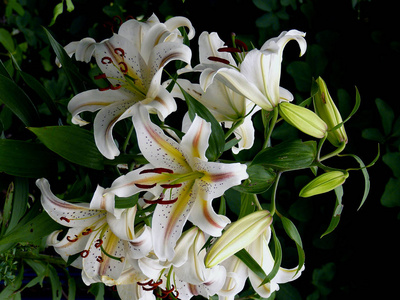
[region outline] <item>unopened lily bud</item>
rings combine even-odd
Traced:
[[[318,92],[314,95],[313,99],[315,111],[318,116],[325,121],[329,129],[327,138],[330,142],[330,143],[336,147],[343,143],[347,143],[348,139],[345,131],[344,124],[334,130],[332,130],[334,127],[343,122],[341,115],[330,95],[328,90],[326,84],[320,76],[316,81],[319,87]]]
[[[305,186],[301,190],[299,195],[302,197],[308,197],[328,192],[343,184],[349,175],[348,172],[336,171],[332,171],[323,174],[317,177],[310,182]]]
[[[285,102],[279,103],[279,113],[285,121],[305,133],[316,138],[323,138],[327,132],[328,128],[327,124],[317,115],[312,111],[304,107],[299,106],[291,103]]]
[[[269,227],[273,219],[268,210],[260,210],[252,213],[240,219],[236,222],[231,224],[231,225],[213,245],[205,258],[205,263],[206,267],[210,268],[222,262],[250,244],[262,233]]]

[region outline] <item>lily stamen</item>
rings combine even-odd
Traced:
[[[229,64],[231,63],[227,60],[219,57],[211,56],[207,58],[210,59],[208,60],[219,62],[226,64],[230,65]]]
[[[156,183],[152,184],[143,184],[135,183],[133,184],[139,188],[148,189],[152,188],[156,186]]]
[[[100,263],[104,262],[103,261],[103,260],[102,256],[97,256],[96,261]]]
[[[60,217],[61,222],[62,221],[65,221],[69,223],[70,221],[71,220],[65,217]]]
[[[242,52],[242,50],[237,48],[231,47],[222,47],[224,48],[220,48],[216,51],[221,52],[226,52],[235,53]]]
[[[80,254],[80,255],[82,258],[86,258],[89,254],[89,250],[83,250]]]
[[[96,239],[95,247],[98,248],[103,244],[103,240],[102,239],[98,239],[97,241]]]
[[[125,51],[121,48],[116,48],[115,47],[114,52],[122,57],[125,55]]]
[[[82,235],[87,235],[91,233],[92,233],[92,229],[90,228],[86,228],[82,233]]]
[[[68,236],[65,238],[70,242],[75,242],[80,238],[76,235],[75,234],[75,238],[70,238],[72,237]]]
[[[176,184],[160,184],[160,186],[166,189],[178,188],[182,186],[182,183],[178,183]]]
[[[117,257],[112,255],[107,252],[106,251],[102,245],[100,245],[101,251],[103,253],[110,258],[116,260],[120,262],[123,262],[125,259],[125,257],[121,256],[122,257]]]
[[[155,168],[153,169],[149,169],[143,170],[138,174],[153,173],[161,174],[164,173],[168,173],[172,174],[173,172],[174,171],[166,168]]]

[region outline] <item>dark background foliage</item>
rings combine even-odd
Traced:
[[[281,85],[293,92],[297,103],[309,97],[312,78],[321,76],[326,82],[343,115],[347,116],[354,104],[356,85],[361,95],[361,106],[358,112],[345,126],[350,140],[345,152],[358,154],[367,165],[376,155],[379,142],[382,157],[369,171],[371,179],[371,192],[364,206],[357,210],[362,197],[364,180],[360,172],[351,172],[344,186],[343,211],[339,225],[334,232],[321,239],[320,236],[328,226],[335,199],[333,194],[329,194],[304,200],[298,198],[299,184],[304,178],[295,173],[289,174],[281,184],[278,199],[283,211],[293,219],[301,234],[306,254],[306,269],[298,280],[290,284],[281,286],[281,292],[276,295],[277,299],[359,299],[367,295],[381,299],[396,292],[396,275],[399,265],[400,246],[398,242],[400,231],[399,211],[400,199],[399,107],[397,103],[400,60],[400,44],[399,23],[394,1],[366,0],[305,0],[301,1],[291,0],[212,0],[196,1],[192,0],[134,1],[77,0],[73,2],[75,9],[67,13],[66,6],[50,28],[54,6],[60,1],[25,0],[17,1],[4,0],[0,6],[1,28],[13,33],[14,46],[10,49],[0,43],[1,59],[7,67],[10,62],[7,51],[12,52],[21,69],[41,80],[53,98],[61,105],[66,103],[72,94],[64,75],[54,64],[55,57],[41,26],[49,27],[55,38],[62,45],[90,36],[99,41],[110,36],[111,24],[116,31],[118,23],[114,16],[123,18],[141,16],[148,17],[154,12],[162,21],[169,16],[181,15],[190,19],[196,30],[196,38],[191,42],[195,49],[198,35],[203,31],[217,31],[222,39],[229,41],[233,31],[240,39],[259,47],[269,38],[276,36],[283,30],[297,29],[307,33],[308,50],[304,57],[298,58],[299,51],[296,44],[289,43],[284,54]],[[11,128],[3,119],[2,129],[3,135],[18,139],[27,139],[31,133]],[[12,12],[7,11],[14,2],[21,4],[26,14],[19,15],[17,5]],[[4,173],[0,178],[2,190],[8,186],[9,179]],[[57,125],[58,120],[42,119],[43,125]],[[288,242],[288,257],[293,246]],[[273,137],[277,140],[282,136],[278,133]],[[65,187],[59,187],[59,191],[65,191]],[[82,63],[82,70],[87,71]]]

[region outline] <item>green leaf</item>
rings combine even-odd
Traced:
[[[244,249],[241,250],[235,253],[235,257],[236,256],[252,271],[259,277],[262,279],[267,277],[267,276],[264,271],[261,267],[248,252]]]
[[[279,270],[282,260],[282,247],[273,227],[272,225],[271,227],[275,249],[274,254],[274,265],[271,271],[270,272],[260,285],[260,286],[269,282],[273,279]]]
[[[385,138],[384,136],[378,128],[367,128],[362,130],[362,137],[365,139],[378,142],[380,143],[384,143],[385,142]]]
[[[101,282],[96,282],[98,283],[91,284],[90,289],[89,287],[89,292],[93,294],[95,296],[95,300],[104,300],[104,292],[105,294],[104,288],[104,284]]]
[[[296,227],[291,220],[281,215],[279,215],[280,218],[282,222],[283,227],[285,231],[291,240],[292,239],[295,243],[297,248],[299,261],[298,266],[298,268],[297,273],[303,267],[305,260],[305,253],[303,247],[302,241],[299,233]]]
[[[4,204],[2,208],[2,224],[0,232],[0,236],[2,236],[5,232],[8,226],[8,223],[11,217],[12,207],[13,207],[14,189],[14,184],[12,181],[8,188],[5,199]]]
[[[62,286],[57,271],[52,265],[48,264],[47,266],[48,270],[48,277],[49,275],[52,291],[52,298],[53,300],[57,300],[61,299],[62,295]]]
[[[253,0],[254,5],[261,10],[270,12],[276,9],[277,9],[278,5],[277,0],[272,0],[268,1],[262,0]]]
[[[91,81],[80,73],[78,69],[64,49],[53,37],[49,31],[44,28],[44,30],[57,57],[62,67],[66,74],[75,94],[87,90],[85,85]]]
[[[37,93],[37,94],[43,101],[49,109],[52,114],[56,116],[59,115],[58,109],[57,108],[54,102],[42,84],[33,76],[29,74],[22,71],[18,71],[18,73],[29,87]]]
[[[361,170],[364,176],[364,181],[365,181],[363,198],[362,199],[360,205],[358,209],[360,209],[364,203],[369,193],[370,188],[370,184],[369,175],[367,169],[368,168],[374,165],[377,160],[379,159],[380,153],[380,148],[378,143],[378,151],[377,155],[374,159],[369,165],[365,166],[365,165],[361,159],[357,156],[353,154],[349,154],[339,155],[337,156],[348,156],[352,157],[359,163],[360,167]],[[353,169],[356,170],[358,169]]]
[[[46,177],[54,174],[56,166],[55,162],[56,162],[55,156],[45,147],[43,145],[30,142],[5,139],[0,139],[0,172],[4,172],[11,175],[32,178]]]
[[[349,115],[343,122],[344,123],[346,123],[357,111],[360,106],[361,102],[361,99],[360,94],[357,87],[355,87],[356,89],[356,101],[354,106],[353,109]]]
[[[23,223],[28,222],[23,226],[19,226],[12,230],[1,239],[0,240],[0,245],[15,243],[28,242],[33,242],[46,236],[52,232],[63,227],[50,218],[46,212],[40,212],[37,216],[30,220],[25,220],[25,218],[29,219],[31,217],[27,215],[21,222]]]
[[[316,142],[312,141],[302,142],[300,139],[295,141],[289,141],[281,143],[274,147],[266,148],[259,152],[253,160],[250,165],[259,165],[279,171],[286,171],[302,169],[310,167],[314,161],[317,152],[316,149]]]
[[[29,98],[21,88],[12,80],[6,76],[0,75],[0,102],[4,103],[26,126],[31,126],[37,124],[39,121],[39,116],[35,106]]]
[[[5,29],[4,28],[0,28],[0,42],[4,47],[7,51],[11,53],[15,51],[15,48],[14,41],[11,34]]]
[[[128,208],[132,207],[136,205],[139,199],[139,193],[129,197],[121,197],[115,196],[115,208],[121,209]]]
[[[264,167],[265,166],[255,164],[248,167],[247,169],[247,173],[250,177],[240,185],[233,187],[233,189],[243,193],[252,193],[257,194],[262,193],[268,190],[272,186],[274,182],[276,177],[276,173],[271,169]]]
[[[99,170],[103,170],[103,157],[96,147],[92,133],[86,130],[76,126],[51,126],[47,127],[35,128],[31,127],[27,129],[31,130],[45,146],[62,157],[71,162],[90,168]]]
[[[299,91],[304,92],[309,92],[312,85],[312,78],[313,74],[312,74],[310,66],[305,62],[301,61],[295,61],[290,63],[287,67],[287,72],[291,75],[295,82],[296,87]]]
[[[224,132],[218,121],[214,117],[206,107],[181,88],[181,91],[185,99],[188,106],[188,110],[191,121],[197,115],[206,121],[211,123],[211,134],[209,140],[209,146],[206,152],[206,156],[210,161],[214,161],[220,156],[224,149],[225,143],[225,137]]]
[[[400,178],[400,152],[389,152],[382,156],[382,158],[383,162],[391,169],[393,173],[396,178]]]
[[[330,233],[336,228],[339,223],[341,214],[343,207],[342,203],[343,191],[343,186],[340,186],[335,189],[336,197],[336,202],[334,211],[329,225],[326,231],[322,234],[320,238],[321,238]]]
[[[62,14],[63,10],[63,1],[60,3],[59,3],[54,7],[53,12],[53,17],[49,25],[49,27],[53,25],[54,25],[55,22],[57,17],[61,14]]]
[[[74,9],[75,8],[72,2],[72,0],[66,0],[67,11],[70,12],[72,12]]]
[[[251,194],[243,193],[241,193],[241,197],[240,212],[238,218],[239,219],[243,218],[245,216],[254,212],[255,210],[254,199],[255,195]]]
[[[26,178],[16,177],[14,183],[14,187],[13,207],[11,216],[9,224],[6,232],[8,232],[14,228],[18,223],[25,213],[26,212],[29,195],[29,182]]]
[[[400,188],[399,190],[400,182],[400,178],[390,178],[385,187],[385,189],[380,200],[382,205],[386,207],[395,207],[400,206]]]
[[[384,131],[384,133],[387,137],[390,134],[395,115],[393,109],[385,102],[381,99],[377,98],[375,101],[378,111],[380,115]]]

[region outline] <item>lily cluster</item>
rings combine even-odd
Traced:
[[[94,139],[99,151],[109,160],[114,160],[124,151],[113,137],[114,126],[120,121],[129,122],[136,134],[137,145],[145,163],[136,164],[111,181],[109,186],[97,186],[90,203],[73,203],[60,199],[52,193],[49,182],[43,178],[36,182],[42,193],[42,204],[48,215],[68,229],[55,232],[48,237],[47,244],[73,266],[82,269],[82,279],[88,285],[99,282],[116,287],[121,299],[151,299],[155,298],[188,299],[196,295],[207,297],[217,295],[222,299],[232,299],[241,292],[247,279],[260,296],[266,298],[279,289],[279,285],[299,278],[304,267],[304,261],[290,270],[280,267],[281,256],[271,253],[269,243],[275,232],[272,225],[275,214],[279,214],[272,198],[270,205],[260,203],[255,192],[246,188],[258,180],[249,169],[262,168],[264,173],[273,174],[271,182],[277,184],[280,174],[290,168],[267,163],[268,157],[273,161],[273,153],[264,155],[271,147],[271,132],[278,121],[285,121],[312,137],[323,141],[327,139],[340,150],[348,142],[343,123],[322,79],[317,80],[318,91],[314,96],[315,112],[303,106],[291,103],[294,97],[291,92],[280,86],[282,56],[286,44],[292,40],[298,42],[301,56],[306,50],[305,33],[295,30],[287,31],[267,41],[258,49],[250,49],[242,42],[234,37],[229,45],[220,39],[217,33],[202,32],[199,37],[199,64],[191,67],[192,52],[187,42],[195,37],[195,31],[190,21],[183,17],[174,17],[163,23],[154,14],[147,21],[127,20],[110,38],[100,42],[87,38],[68,44],[64,49],[77,60],[89,63],[94,58],[101,73],[95,76],[100,88],[85,91],[74,96],[67,105],[74,124],[83,126],[89,123],[83,117],[83,112],[96,112],[93,124]],[[298,156],[303,162],[294,163],[292,169],[308,168],[316,164],[327,172],[305,186],[300,195],[306,197],[330,191],[343,184],[348,175],[346,171],[323,167],[319,149],[303,154],[291,152],[291,158]],[[250,209],[244,210],[234,219],[224,211],[224,195],[227,190],[239,186],[252,196]],[[267,126],[263,148],[253,161],[235,161],[235,155],[254,146],[255,134],[252,117],[261,111]],[[180,129],[165,125],[168,116],[186,107],[185,102],[177,99],[187,100],[189,109],[182,120]],[[172,61],[179,61],[184,64],[176,69],[176,76],[166,77],[165,68],[172,69]],[[122,199],[131,199],[132,204],[122,208],[118,203]],[[198,84],[184,77],[199,74]],[[242,251],[251,258],[251,262],[243,260]],[[216,130],[222,132],[222,142],[216,134]],[[297,238],[291,236],[301,248]],[[309,148],[301,144],[301,150]],[[218,150],[210,154],[210,148]]]

